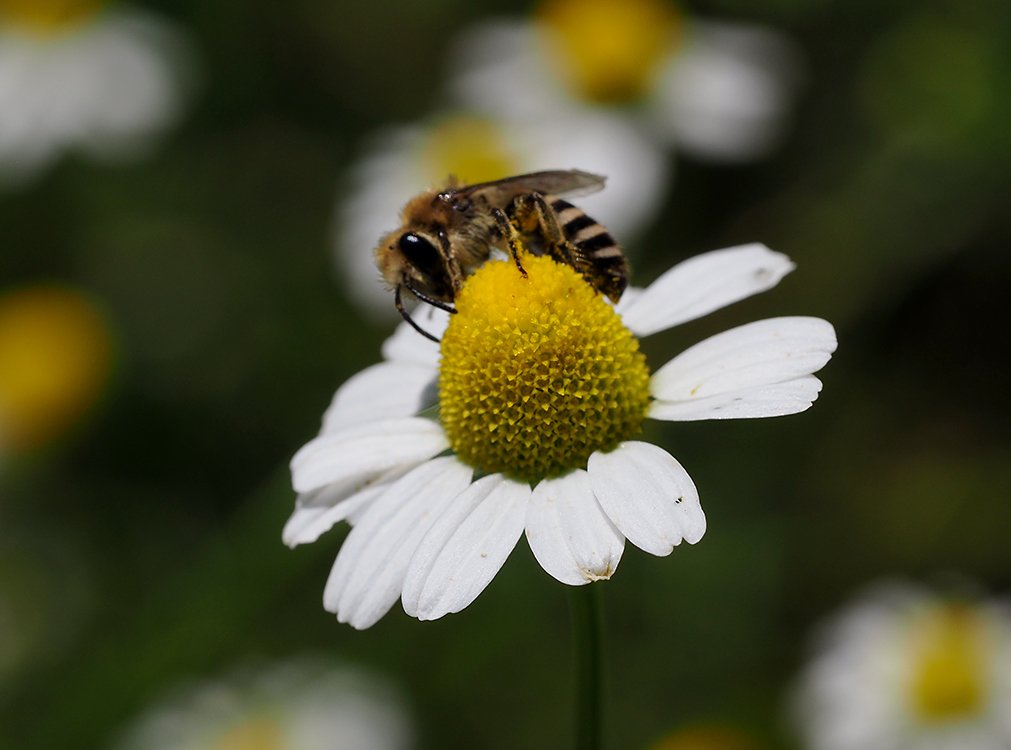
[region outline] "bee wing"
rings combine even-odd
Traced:
[[[549,170],[508,177],[497,180],[465,186],[453,191],[455,196],[464,196],[482,194],[494,205],[504,207],[517,195],[534,192],[559,196],[578,197],[602,190],[607,179],[603,176],[579,170]]]

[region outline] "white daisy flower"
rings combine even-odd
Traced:
[[[662,141],[704,158],[729,161],[751,159],[763,155],[778,142],[797,85],[798,55],[782,35],[762,27],[683,18],[675,4],[661,0],[543,0],[532,21],[491,21],[464,32],[451,59],[452,89],[462,103],[504,118],[530,121],[606,109],[636,118]]]
[[[524,256],[525,278],[511,261],[489,261],[468,278],[456,299],[456,315],[426,309],[415,317],[421,326],[442,339],[439,347],[403,323],[383,347],[384,361],[355,375],[337,391],[318,436],[297,452],[290,465],[298,503],[282,534],[289,546],[313,541],[341,519],[354,524],[338,555],[325,588],[324,607],[357,629],[371,626],[401,597],[406,613],[427,621],[464,608],[489,584],[523,534],[544,571],[565,584],[581,585],[613,576],[627,540],[651,554],[668,555],[681,541],[698,542],[707,527],[695,485],[678,461],[660,447],[635,439],[646,416],[662,420],[763,417],[802,412],[816,399],[822,385],[812,374],[827,362],[837,343],[832,325],[818,318],[792,317],[763,320],[724,332],[689,348],[650,375],[636,337],[659,332],[776,285],[794,267],[788,258],[759,244],[706,253],[675,266],[644,290],[630,289],[614,308],[573,270],[544,257]]]
[[[0,0],[0,181],[16,182],[34,175],[68,151],[80,150],[101,158],[121,159],[138,155],[151,145],[153,139],[177,119],[184,100],[183,71],[186,56],[180,38],[166,24],[142,13],[122,7],[105,8],[104,0]]]
[[[173,697],[153,707],[122,733],[115,750],[405,750],[413,745],[410,724],[399,698],[387,685],[361,672],[318,662],[304,660],[278,663],[255,671],[245,669],[221,680],[178,690]]]
[[[941,595],[907,585],[891,584],[870,591],[841,613],[822,634],[815,656],[801,678],[795,708],[797,722],[810,750],[1005,750],[1011,746],[1011,611],[1007,603]]]
[[[451,173],[469,184],[538,170],[576,168],[608,176],[606,190],[580,200],[580,206],[628,244],[660,208],[669,168],[660,151],[631,124],[608,113],[540,124],[535,120],[525,123],[512,123],[461,112],[445,113],[418,125],[393,129],[377,135],[367,147],[364,156],[351,169],[346,184],[341,187],[334,232],[334,245],[340,276],[349,294],[365,311],[392,319],[396,314],[389,292],[376,269],[374,251],[381,236],[396,228],[404,201],[396,196],[411,196],[444,182]]]

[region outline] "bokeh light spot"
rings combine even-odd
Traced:
[[[549,58],[569,85],[587,99],[603,103],[620,103],[634,100],[644,95],[652,85],[664,59],[674,51],[681,28],[681,20],[674,6],[661,0],[550,0],[541,5],[538,13]]]
[[[99,395],[110,373],[113,347],[111,335],[105,318],[92,300],[80,292],[56,286],[38,286],[10,292],[0,298],[0,444],[4,449],[25,450],[34,448],[56,437],[85,413]]]

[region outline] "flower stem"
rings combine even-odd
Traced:
[[[601,705],[602,683],[601,654],[601,598],[599,585],[589,584],[573,588],[571,596],[571,606],[573,623],[577,680],[576,750],[601,750]]]

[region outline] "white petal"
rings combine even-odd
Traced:
[[[453,71],[448,85],[453,96],[466,107],[487,113],[497,120],[528,122],[537,122],[546,118],[551,119],[575,108],[566,101],[567,95],[557,78],[551,75],[551,66],[544,58],[535,29],[531,24],[516,20],[492,20],[467,28],[449,47],[449,69]]]
[[[679,149],[707,158],[730,161],[754,158],[765,153],[776,144],[797,82],[798,56],[784,36],[762,27],[709,23],[694,23],[682,49],[671,58],[658,77],[657,93],[652,102],[658,126],[675,141]]]
[[[786,255],[772,251],[762,244],[755,243],[706,253],[685,260],[663,274],[627,305],[622,314],[625,325],[638,336],[646,336],[702,316],[752,295],[772,288],[795,267]]]
[[[355,503],[353,507],[348,510],[345,520],[352,526],[358,525],[363,515],[367,512],[370,507],[370,504],[361,504]]]
[[[369,627],[381,618],[401,595],[404,580],[413,554],[427,531],[459,494],[470,485],[472,470],[451,456],[432,460],[418,467],[393,484],[372,505],[350,532],[336,559],[324,591],[324,607],[337,615],[339,621],[346,622],[359,629]]]
[[[69,149],[82,148],[101,158],[126,159],[144,155],[157,135],[176,120],[186,99],[186,80],[190,61],[186,41],[164,22],[136,11],[110,9],[89,22],[54,36],[20,32],[10,24],[0,24],[0,182],[30,178],[30,170],[44,166]]]
[[[309,492],[328,484],[342,483],[352,488],[367,482],[384,472],[402,466],[419,463],[445,450],[448,443],[440,425],[433,421],[418,417],[381,420],[350,428],[341,432],[317,437],[301,448],[291,460],[292,482],[296,492]]]
[[[805,376],[788,382],[750,388],[684,402],[653,401],[647,415],[654,419],[668,421],[696,421],[714,419],[730,419],[759,418],[788,415],[803,412],[813,404],[822,388],[822,382],[813,376]]]
[[[343,483],[338,482],[333,484],[325,485],[312,491],[299,493],[296,499],[296,506],[300,508],[324,507],[329,508],[346,499],[365,488],[361,486],[349,486]],[[373,486],[384,484],[389,484],[403,476],[413,466],[409,465],[405,466],[398,465],[369,479],[366,485]]]
[[[662,556],[668,555],[683,539],[693,544],[700,540],[706,530],[706,521],[694,483],[678,461],[661,448],[647,442],[623,442],[611,452],[595,452],[588,460],[588,473],[595,496],[615,526],[635,545],[652,554]]]
[[[613,305],[615,310],[623,319],[626,310],[645,290],[639,287],[629,286],[624,291],[619,301]]]
[[[186,77],[192,72],[185,41],[158,19],[139,14],[121,12],[93,25],[94,36],[87,54],[74,60],[80,64],[86,56],[90,71],[82,71],[78,81],[83,83],[85,74],[92,76],[92,120],[85,129],[80,130],[81,144],[103,158],[127,158],[144,153],[147,133],[155,134],[177,118],[185,99]]]
[[[506,479],[500,475],[490,475],[479,480],[454,500],[453,505],[436,521],[415,552],[404,586],[403,605],[406,612],[423,620],[433,620],[466,607],[484,590],[498,572],[522,535],[531,491],[528,485]]]
[[[657,370],[651,378],[651,392],[654,397],[668,401],[678,401],[724,393],[745,387],[782,382],[818,371],[826,364],[837,345],[835,332],[831,324],[819,318],[795,316],[766,319],[739,326],[708,338],[691,347]]]
[[[624,538],[608,518],[594,496],[587,473],[582,470],[576,470],[562,477],[541,481],[534,490],[529,506],[526,523],[526,536],[532,552],[544,570],[559,581],[571,585],[580,585],[612,577],[623,553]]]
[[[390,362],[384,362],[369,367],[354,375],[339,388],[323,417],[322,434],[333,432],[358,424],[388,417],[405,417],[415,415],[424,408],[435,403],[437,399],[436,388],[437,370],[427,366]]]
[[[290,547],[315,541],[335,524],[356,514],[388,489],[390,483],[386,482],[371,485],[336,502],[327,504],[315,503],[298,504],[286,523],[282,532],[282,541]]]
[[[793,413],[808,408],[820,389],[820,383],[809,375],[823,367],[837,346],[835,331],[827,321],[809,317],[783,317],[754,322],[730,330],[707,339],[686,350],[655,372],[651,380],[651,392],[655,399],[649,415],[662,419],[676,419],[676,413],[700,415],[691,418],[735,418]]]
[[[438,344],[424,337],[404,320],[382,346],[382,354],[386,360],[396,362],[426,366],[430,368],[438,368],[440,353]],[[442,310],[423,304],[411,312],[413,320],[424,330],[440,339],[448,324],[450,314]]]

